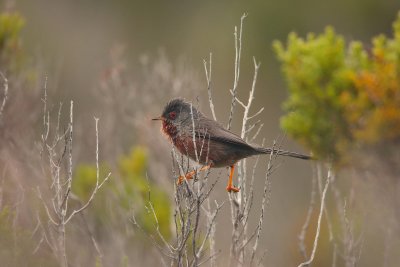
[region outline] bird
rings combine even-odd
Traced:
[[[197,172],[204,171],[213,168],[230,167],[230,173],[226,190],[229,192],[239,192],[240,188],[233,186],[232,182],[236,163],[245,158],[262,154],[274,154],[308,160],[313,157],[310,156],[283,150],[271,148],[266,148],[249,144],[238,135],[226,129],[215,120],[208,118],[190,103],[181,98],[176,98],[168,102],[164,108],[161,116],[151,119],[157,120],[162,122],[161,130],[173,145],[177,148],[179,152],[202,165],[198,171],[192,171],[178,178],[177,183],[180,184],[186,179],[192,179]]]

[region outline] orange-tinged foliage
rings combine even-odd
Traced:
[[[370,54],[360,42],[351,42],[347,49],[342,37],[329,28],[321,35],[309,34],[306,40],[290,33],[286,47],[279,42],[275,43],[275,47],[288,83],[290,95],[284,106],[289,113],[282,118],[282,126],[290,134],[310,149],[318,156],[336,161],[354,145],[361,146],[379,145],[400,140],[400,12],[398,18],[393,25],[394,33],[393,40],[382,35],[373,39],[373,47]]]
[[[385,48],[374,49],[374,55],[371,59],[371,66],[369,70],[363,70],[354,76],[352,80],[357,93],[353,101],[354,104],[349,108],[346,116],[350,125],[353,125],[353,134],[357,140],[363,141],[370,144],[378,143],[381,141],[390,141],[400,138],[400,85],[398,61],[394,61],[385,54]]]

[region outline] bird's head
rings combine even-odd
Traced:
[[[172,135],[171,129],[177,129],[184,128],[188,127],[192,125],[192,118],[197,120],[199,113],[195,107],[190,103],[187,102],[180,98],[172,100],[166,104],[163,111],[161,116],[153,119],[154,120],[161,120],[163,123],[163,129],[167,134]]]

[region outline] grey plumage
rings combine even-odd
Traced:
[[[198,160],[201,164],[206,165],[210,164],[214,167],[219,167],[232,166],[238,161],[244,158],[260,154],[275,154],[303,159],[310,159],[310,156],[278,149],[264,148],[249,144],[239,136],[229,131],[217,122],[206,117],[191,104],[181,99],[174,99],[167,104],[162,115],[166,119],[167,123],[172,123],[176,129],[176,134],[172,134],[171,139],[178,148],[181,153],[185,154],[194,160]],[[173,120],[168,118],[170,112],[174,112],[176,116]],[[195,150],[193,142],[197,145]],[[195,138],[195,143],[193,140],[193,134]]]

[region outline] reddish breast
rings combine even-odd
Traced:
[[[198,159],[200,163],[205,164],[207,160],[212,160],[211,155],[208,155],[208,142],[202,139],[196,138],[195,142],[196,144],[196,150],[194,147],[193,136],[188,136],[182,135],[178,133],[178,129],[172,124],[165,121],[163,121],[162,126],[162,131],[175,146],[178,149],[180,153],[189,157],[196,161]],[[196,151],[198,156],[196,158]]]
[[[164,121],[166,120],[162,121],[162,131],[172,142],[177,135],[177,129],[173,124],[166,122],[168,121]]]
[[[162,126],[162,130],[163,132],[168,138],[177,148],[182,154],[187,154],[188,149],[189,149],[187,140],[184,140],[178,133],[177,127],[176,127],[171,123],[169,123],[165,121],[163,121]]]

